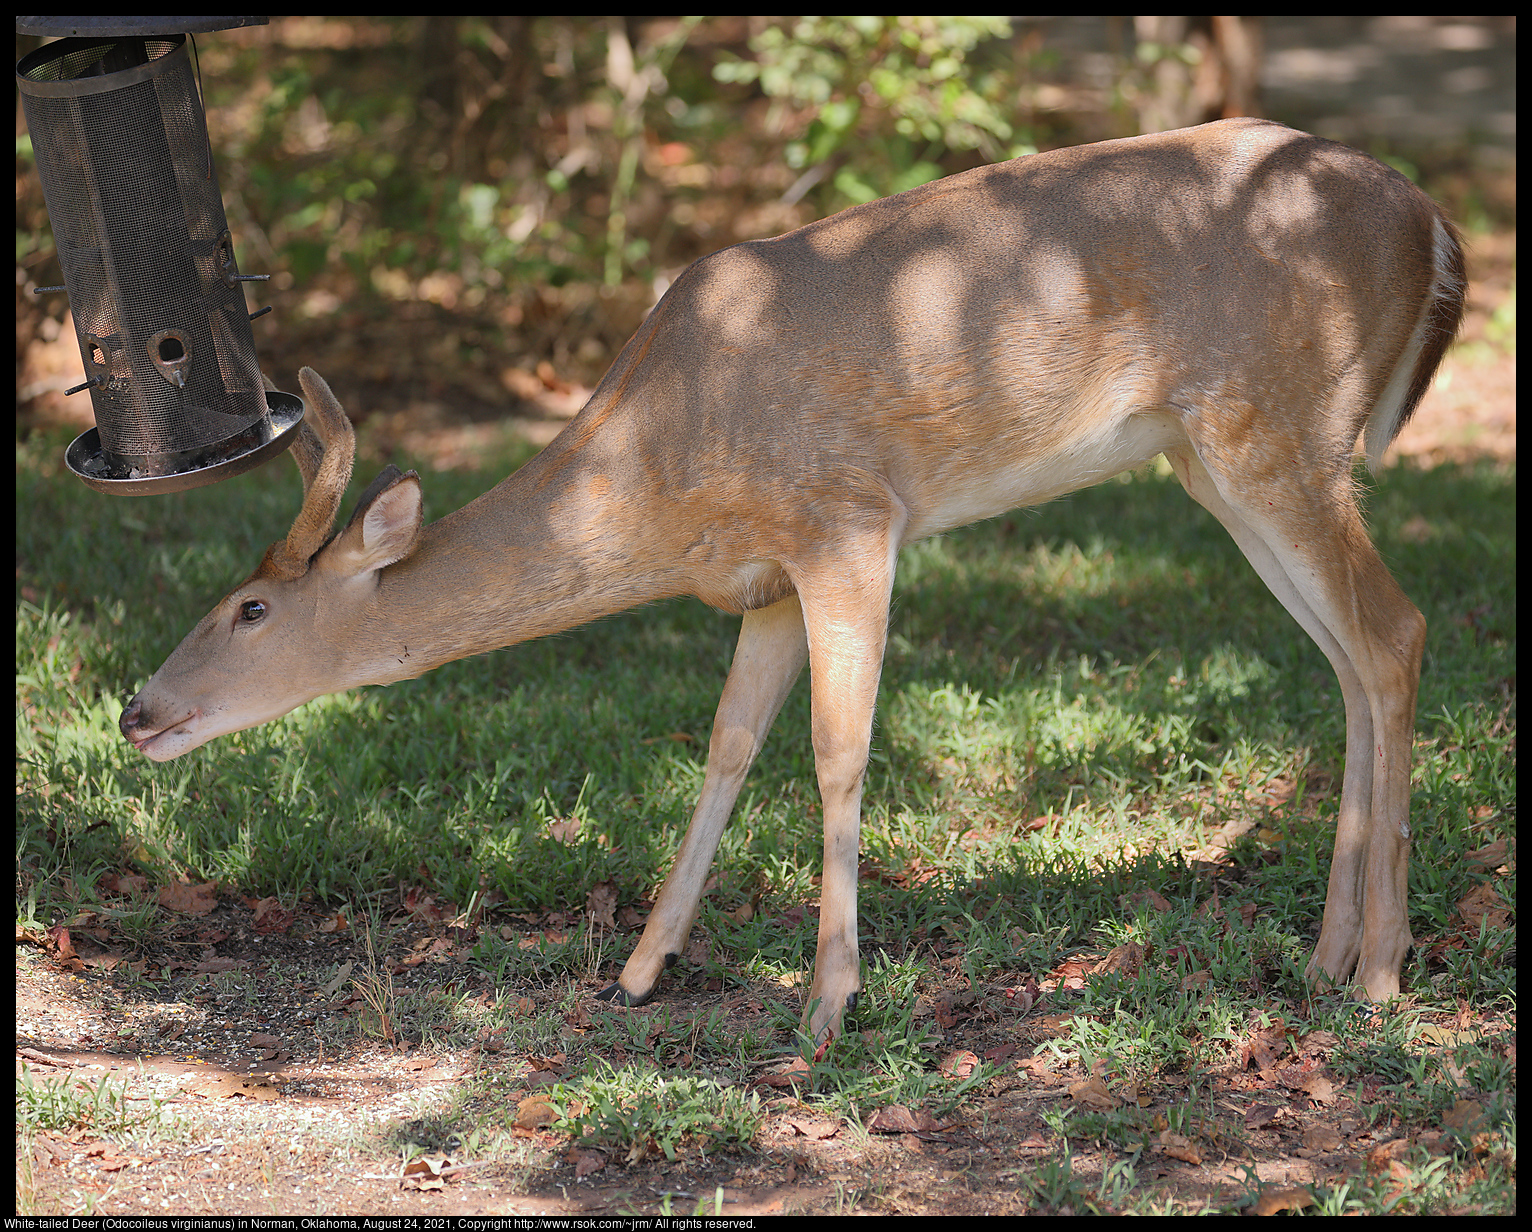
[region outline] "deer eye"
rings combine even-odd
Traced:
[[[258,600],[248,600],[241,605],[239,616],[242,621],[248,623],[253,623],[263,619],[266,613],[266,605]]]

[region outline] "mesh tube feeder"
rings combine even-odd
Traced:
[[[291,445],[304,413],[301,399],[264,389],[242,283],[260,279],[238,272],[188,47],[188,32],[264,23],[265,18],[48,18],[17,18],[21,33],[71,34],[20,59],[15,71],[64,278],[67,291],[86,378],[67,393],[89,390],[97,425],[69,445],[64,460],[73,473],[98,491],[131,495],[173,492],[209,484],[253,468]],[[174,32],[153,28],[173,22]]]

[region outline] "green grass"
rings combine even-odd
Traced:
[[[34,1132],[40,1129],[82,1130],[99,1135],[130,1130],[153,1124],[163,1116],[160,1100],[134,1101],[128,1094],[126,1084],[109,1078],[39,1077],[24,1063],[19,1067],[16,1082],[17,1125],[19,1131]],[[143,1102],[146,1107],[133,1107],[134,1102]]]
[[[1388,469],[1367,501],[1380,550],[1430,625],[1417,719],[1410,899],[1416,945],[1403,976],[1414,1013],[1388,1019],[1397,1037],[1357,1031],[1349,1004],[1309,998],[1301,977],[1323,903],[1345,740],[1340,694],[1326,661],[1266,591],[1219,526],[1153,469],[915,547],[902,556],[865,801],[861,914],[867,989],[853,1036],[811,1069],[817,1099],[852,1119],[892,1102],[948,1113],[995,1077],[992,1064],[959,1079],[936,1069],[943,1038],[930,1005],[939,988],[1012,985],[1130,942],[1150,956],[1141,965],[1085,981],[1068,1024],[1037,1049],[1041,1059],[1134,1081],[1219,1070],[1274,1004],[1301,1030],[1335,1033],[1335,1064],[1366,1086],[1376,1115],[1435,1124],[1464,1087],[1501,1093],[1488,1107],[1492,1159],[1514,1171],[1514,1064],[1483,1046],[1449,1056],[1419,1032],[1426,1011],[1515,1012],[1514,928],[1465,925],[1458,905],[1488,874],[1463,856],[1515,832],[1515,473],[1484,466]],[[375,904],[409,884],[483,924],[472,962],[499,987],[566,989],[615,974],[635,939],[578,928],[532,949],[500,939],[491,925],[515,913],[581,913],[592,888],[609,883],[621,905],[653,896],[689,817],[738,623],[692,600],[667,603],[439,670],[413,682],[318,700],[278,721],[157,766],[131,750],[114,726],[121,707],[195,622],[287,529],[300,493],[286,462],[204,490],[138,501],[99,496],[60,471],[61,438],[18,444],[17,717],[18,918],[36,929],[107,909],[134,946],[152,947],[164,915],[101,889],[106,874],[133,870],[158,885],[178,875],[285,902]],[[690,1063],[727,1075],[792,1043],[815,922],[794,909],[816,900],[821,852],[806,689],[799,683],[740,799],[698,927],[711,953],[668,977],[761,991],[765,1014],[747,1031],[697,1013],[678,1024]],[[748,1142],[756,1116],[725,1081],[671,1071],[678,1058],[650,1047],[649,1017],[592,1012],[559,1097],[567,1133],[610,1150],[669,1155],[716,1130],[720,1150]],[[1060,1116],[1057,1132],[1130,1153],[1119,1169],[1083,1182],[1065,1158],[1028,1181],[1039,1209],[1164,1209],[1133,1162],[1152,1128],[1132,1110]],[[376,1033],[459,1040],[451,1014],[373,969],[358,972]],[[1483,1166],[1469,1179],[1422,1157],[1416,1210],[1436,1209],[1467,1184],[1503,1198]],[[428,518],[459,508],[501,472],[425,475]],[[1229,822],[1254,821],[1215,883],[1187,859]],[[1358,1180],[1320,1195],[1334,1212],[1383,1209],[1394,1192]],[[505,1017],[497,1026],[529,1048],[551,1048],[558,1031]],[[1238,1134],[1216,1108],[1194,1123],[1218,1141]],[[601,1069],[616,1048],[647,1063]],[[1514,859],[1495,887],[1514,903]],[[753,920],[728,914],[754,899]],[[361,464],[355,491],[378,469]]]
[[[556,1084],[550,1096],[560,1114],[556,1126],[579,1144],[627,1154],[635,1161],[655,1152],[672,1161],[689,1141],[702,1141],[708,1150],[728,1150],[749,1144],[762,1118],[760,1096],[726,1088],[711,1079],[681,1075],[668,1077],[660,1071],[646,1067],[619,1070],[609,1065],[570,1084]]]

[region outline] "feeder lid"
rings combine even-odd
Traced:
[[[91,16],[16,16],[16,30],[18,34],[57,37],[99,37],[103,38],[142,37],[186,33],[203,33],[240,27],[269,24],[266,16],[186,16],[128,17],[116,15],[95,15]]]
[[[101,492],[120,495],[155,495],[177,492],[211,484],[249,471],[288,448],[294,441],[304,413],[303,403],[296,395],[270,390],[266,395],[270,416],[271,437],[241,452],[220,453],[218,446],[210,447],[202,457],[182,470],[167,474],[144,474],[134,468],[123,468],[112,463],[103,454],[98,429],[94,427],[77,437],[67,449],[64,458],[69,469],[89,486]]]

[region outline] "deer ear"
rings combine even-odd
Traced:
[[[376,571],[405,558],[416,547],[423,518],[422,492],[418,475],[414,470],[403,474],[390,465],[366,490],[345,530],[337,538],[334,545],[345,572],[355,574]]]

